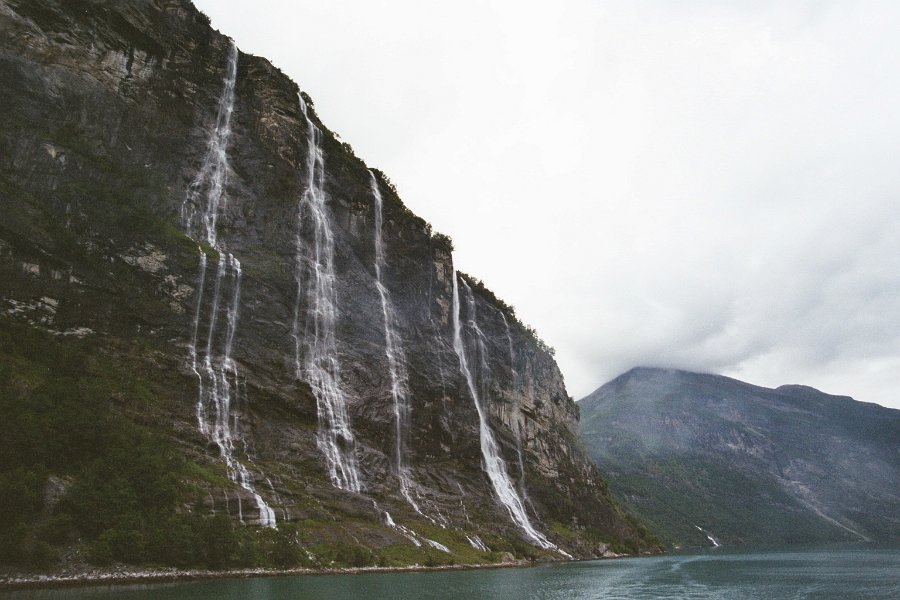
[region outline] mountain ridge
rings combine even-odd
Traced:
[[[792,384],[771,389],[719,375],[671,369],[635,368],[617,377],[580,401],[582,435],[594,460],[605,473],[615,495],[655,527],[669,545],[708,545],[707,530],[723,544],[842,541],[866,539],[895,540],[899,534],[896,516],[900,507],[893,485],[899,470],[896,442],[900,433],[900,411]]]

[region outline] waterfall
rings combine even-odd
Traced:
[[[383,201],[375,175],[370,171],[370,182],[375,205],[375,232],[374,236],[376,284],[380,297],[383,315],[385,335],[385,349],[390,374],[395,426],[394,469],[399,481],[401,494],[418,514],[424,515],[410,493],[412,483],[408,461],[408,452],[410,420],[410,408],[407,364],[400,337],[397,332],[397,318],[389,292],[384,284],[383,277],[385,258],[382,235],[383,215]]]
[[[426,537],[422,536],[413,530],[403,525],[396,523],[389,512],[381,509],[376,501],[373,498],[372,503],[375,511],[383,516],[385,524],[405,537],[417,548],[421,548],[423,544],[419,541],[420,537],[428,546],[449,554],[451,552],[449,548],[441,543]]]
[[[479,536],[475,535],[471,537],[466,534],[464,534],[467,540],[472,547],[477,550],[485,552],[489,552],[489,549],[480,538]]]
[[[236,80],[238,51],[233,39],[230,44],[223,90],[219,98],[216,123],[207,140],[207,150],[201,168],[189,186],[187,195],[182,204],[181,213],[182,224],[188,237],[196,239],[196,228],[202,225],[206,243],[215,248],[217,247],[217,224],[220,208],[224,209],[228,198],[225,193],[228,171],[227,148],[231,132],[231,120],[234,104],[234,93]],[[197,215],[198,207],[202,204],[202,214]]]
[[[525,485],[525,471],[522,446],[522,426],[523,420],[519,397],[515,395],[514,404],[514,410],[511,421],[511,427],[515,437],[519,472],[519,492],[524,500],[528,501]],[[516,357],[513,346],[510,327],[504,312],[500,311],[499,312],[504,324],[508,347],[512,388],[514,396],[519,390],[519,377],[515,365]]]
[[[706,530],[695,524],[695,528],[703,534],[712,544],[714,548],[718,548],[722,545],[715,539],[711,533]]]
[[[298,95],[301,110],[307,124],[308,152],[306,167],[308,182],[298,202],[298,225],[295,239],[296,255],[295,275],[297,290],[292,330],[295,349],[295,377],[308,382],[316,399],[319,424],[316,443],[324,456],[331,481],[338,488],[359,492],[361,484],[355,457],[355,440],[352,432],[341,382],[335,330],[337,315],[334,264],[334,238],[326,209],[324,156],[321,144],[321,132],[310,119],[303,98]],[[306,310],[301,324],[301,309],[305,306]]]
[[[256,491],[250,471],[235,456],[234,440],[237,435],[238,416],[232,412],[232,405],[240,402],[239,373],[232,355],[240,307],[241,263],[235,256],[227,251],[217,236],[217,219],[227,202],[226,188],[228,172],[227,148],[231,131],[231,116],[233,111],[238,52],[233,40],[229,49],[224,88],[219,100],[215,126],[210,133],[202,166],[189,186],[181,210],[182,225],[187,235],[196,241],[198,237],[218,253],[218,262],[213,286],[210,311],[207,317],[206,345],[202,352],[202,361],[198,362],[198,339],[203,316],[203,296],[207,276],[207,254],[199,247],[199,268],[196,303],[192,325],[189,353],[191,368],[198,380],[198,397],[196,409],[199,430],[216,445],[225,464],[228,477],[252,495],[259,511],[258,524],[275,528],[275,513]],[[225,298],[225,346],[218,353],[216,328],[223,298],[223,287],[231,289],[230,297]],[[239,502],[239,517],[243,522],[243,511]]]
[[[521,499],[515,489],[507,472],[505,463],[499,453],[499,448],[488,423],[487,406],[481,405],[488,400],[486,396],[487,386],[482,384],[482,393],[480,394],[466,354],[461,321],[461,307],[458,280],[458,275],[454,273],[453,282],[453,317],[454,349],[459,359],[460,367],[474,401],[479,420],[481,449],[484,469],[501,504],[506,508],[515,524],[538,546],[545,549],[559,550],[546,537],[535,529],[530,522]],[[462,281],[465,288],[468,320],[465,326],[475,335],[475,345],[480,357],[481,366],[486,364],[486,349],[484,345],[484,336],[477,324],[474,297],[468,285]]]
[[[192,333],[189,348],[189,353],[192,371],[198,379],[198,387],[199,391],[196,409],[199,430],[203,435],[208,435],[208,430],[203,414],[204,409],[203,404],[204,393],[203,378],[198,370],[197,361],[197,353],[196,351],[202,305],[203,293],[207,263],[207,258],[205,253],[200,249],[199,269],[197,291],[197,298],[192,326]]]

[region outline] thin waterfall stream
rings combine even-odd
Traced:
[[[384,283],[385,254],[382,234],[383,218],[383,200],[375,175],[370,171],[370,182],[375,205],[375,231],[374,236],[376,283],[380,298],[384,322],[385,340],[385,349],[391,382],[391,395],[393,403],[395,429],[394,434],[395,441],[393,467],[399,482],[401,494],[415,511],[425,517],[418,504],[412,497],[411,490],[413,486],[409,464],[410,408],[407,362],[401,339],[397,331],[398,324],[396,314],[389,291]]]
[[[481,404],[488,399],[480,393],[470,366],[463,337],[463,325],[461,319],[462,306],[460,300],[458,274],[453,275],[453,305],[452,312],[454,339],[454,349],[459,359],[460,369],[467,383],[469,391],[474,401],[479,420],[480,442],[484,469],[500,502],[507,510],[515,524],[538,546],[545,549],[559,551],[557,547],[533,527],[522,502],[507,472],[505,463],[499,453],[499,448],[487,420],[486,407]],[[486,363],[483,334],[477,324],[476,317],[474,296],[466,281],[461,281],[466,293],[467,317],[466,328],[470,330],[481,362]]]
[[[306,102],[298,95],[301,111],[306,121],[308,149],[306,168],[307,184],[298,202],[295,277],[297,288],[292,330],[295,349],[295,377],[309,384],[316,399],[319,424],[316,444],[324,456],[329,477],[336,487],[359,493],[362,487],[355,454],[355,438],[351,429],[345,394],[342,387],[336,339],[337,302],[334,266],[334,237],[326,207],[324,154],[321,145],[322,133],[309,117]]]

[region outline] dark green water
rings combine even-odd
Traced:
[[[531,598],[546,599],[642,599],[647,598],[748,600],[753,599],[900,599],[900,549],[841,548],[831,549],[749,552],[712,551],[701,554],[682,554],[657,557],[559,564],[531,568],[422,573],[398,573],[270,578],[121,586],[18,592],[0,594],[4,598],[68,599],[119,598],[128,600],[271,599],[424,598],[430,599],[485,598],[496,600]]]

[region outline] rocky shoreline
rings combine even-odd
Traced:
[[[173,568],[139,569],[116,567],[67,573],[43,574],[13,574],[0,576],[0,591],[30,589],[147,583],[162,583],[214,579],[241,579],[246,578],[321,575],[341,575],[373,573],[444,571],[528,567],[547,563],[522,560],[514,560],[510,562],[457,565],[429,566],[414,565],[405,567],[357,567],[324,569],[307,568],[275,569],[260,568],[225,570],[186,570]]]
[[[522,559],[515,559],[510,556],[497,563],[462,564],[433,566],[415,565],[396,567],[301,568],[281,569],[257,568],[222,570],[200,570],[169,568],[136,569],[123,566],[43,574],[31,574],[13,573],[0,575],[0,591],[73,587],[85,587],[105,585],[121,585],[145,583],[168,583],[178,581],[191,581],[215,579],[241,579],[248,578],[327,575],[347,575],[372,573],[454,571],[482,569],[525,568],[555,562],[576,562],[580,561],[550,560],[533,561]],[[601,558],[593,558],[587,560],[605,560],[633,556],[606,551]]]

